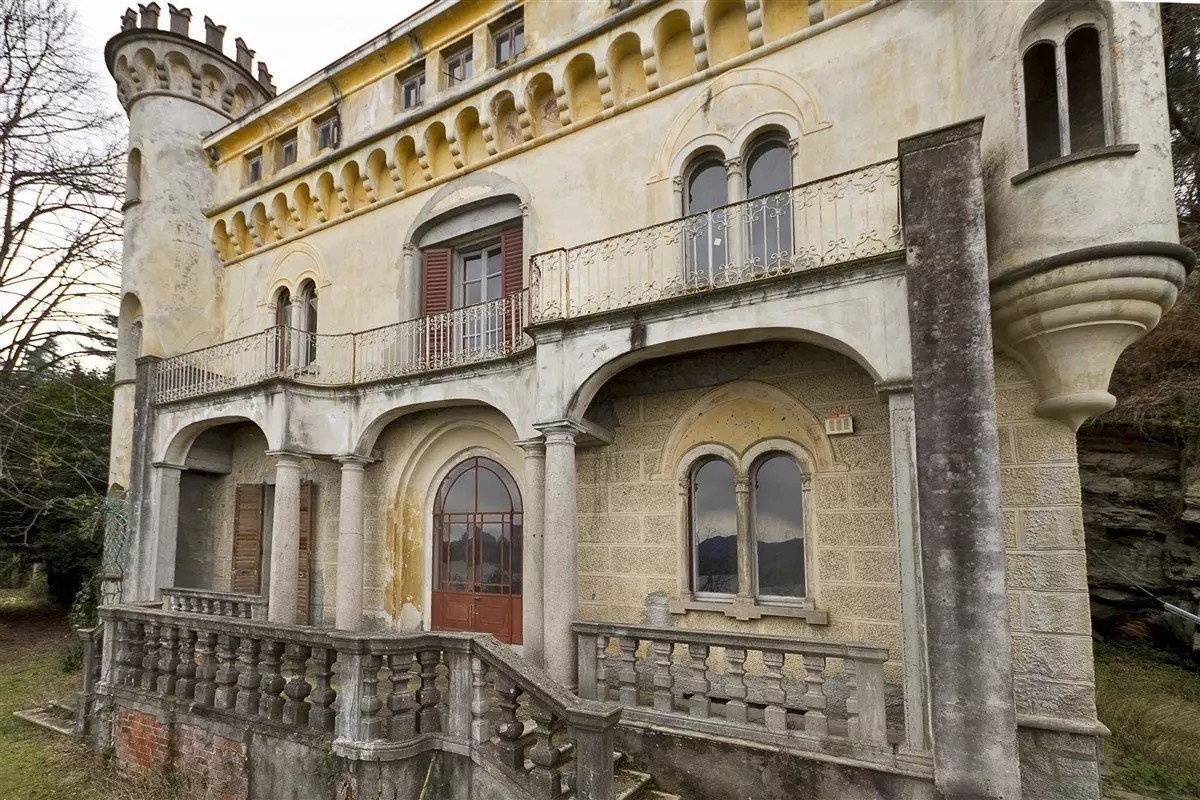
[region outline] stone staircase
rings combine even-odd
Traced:
[[[639,772],[624,766],[625,755],[614,751],[614,800],[683,800],[677,795],[666,793],[653,788],[653,778],[650,774]]]
[[[77,695],[51,702],[43,706],[25,710],[14,711],[12,716],[43,729],[61,735],[70,736],[74,735],[77,715]]]

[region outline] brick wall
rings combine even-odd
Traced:
[[[249,796],[247,749],[244,742],[228,738],[194,725],[168,723],[149,713],[119,707],[114,710],[114,752],[118,767],[137,773],[171,774],[181,783],[190,797],[206,800],[243,800]]]

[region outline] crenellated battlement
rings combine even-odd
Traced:
[[[254,62],[255,53],[240,36],[235,41],[235,55],[231,58],[223,52],[226,26],[217,24],[209,17],[204,17],[205,35],[203,41],[190,37],[191,10],[168,4],[169,25],[164,30],[159,27],[161,8],[156,2],[125,10],[121,20],[121,31],[106,44],[106,63],[118,87],[118,98],[127,111],[138,98],[153,95],[171,95],[198,102],[211,108],[231,120],[257,107],[277,93],[265,61]]]

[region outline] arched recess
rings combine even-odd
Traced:
[[[415,142],[411,136],[404,136],[397,142],[395,153],[397,168],[402,178],[403,186],[403,191],[412,191],[424,182],[424,175],[417,156]]]
[[[194,72],[190,60],[184,55],[176,50],[166,54],[163,59],[167,67],[167,80],[171,91],[186,95],[192,95]]]
[[[341,169],[341,193],[351,211],[365,207],[369,202],[361,176],[358,162],[350,160]]]
[[[690,18],[685,10],[675,9],[664,15],[657,23],[654,30],[654,42],[661,85],[666,85],[696,72],[695,53],[692,38]]]
[[[438,121],[431,124],[424,132],[424,143],[426,156],[434,178],[454,172],[455,168],[446,133],[445,125]]]
[[[399,467],[389,470],[384,463],[368,469],[368,494],[381,498],[384,507],[375,511],[387,530],[383,542],[367,542],[368,558],[383,565],[386,582],[380,588],[384,597],[384,609],[393,628],[408,631],[431,628],[431,601],[433,577],[432,512],[437,488],[448,473],[465,458],[484,456],[497,462],[507,470],[524,496],[522,453],[513,443],[517,434],[505,417],[494,408],[461,405],[437,410],[408,408],[391,417],[388,424],[395,425],[394,434],[386,426],[379,428],[379,448],[393,456],[387,461]],[[373,547],[383,547],[381,552],[370,552]]]
[[[223,261],[227,261],[236,256],[234,239],[229,232],[225,220],[218,220],[214,226],[213,235],[213,244],[219,255]]]
[[[765,33],[764,38],[765,42],[771,42],[805,28],[809,25],[809,8],[807,3],[802,3],[791,0],[763,0],[762,8]]]
[[[253,237],[260,246],[276,241],[277,237],[274,229],[269,222],[265,205],[260,202],[251,207],[250,222]]]
[[[297,218],[294,222],[301,231],[318,223],[318,215],[316,205],[308,183],[302,182],[297,185],[293,193],[293,206],[296,211]]]
[[[123,296],[120,304],[118,318],[118,341],[114,377],[116,381],[133,380],[136,375],[136,360],[142,353],[143,313],[142,306],[136,293],[130,292]]]
[[[699,88],[669,126],[658,155],[656,180],[669,177],[678,166],[679,159],[689,152],[689,143],[707,136],[719,135],[736,144],[732,156],[755,131],[766,126],[780,127],[800,137],[831,126],[827,121],[814,93],[805,85],[783,73],[760,68],[732,70],[718,77],[708,86]]]
[[[501,152],[520,145],[523,141],[519,118],[513,94],[507,90],[498,94],[492,102],[492,115],[495,132],[495,142],[497,150]]]
[[[332,173],[324,172],[317,179],[315,196],[319,203],[321,213],[326,221],[340,215],[342,209]]]
[[[590,54],[584,53],[576,56],[568,62],[565,73],[565,83],[572,121],[580,121],[598,114],[603,107],[594,59]]]
[[[285,193],[279,192],[272,199],[269,212],[272,223],[280,238],[283,238],[295,232],[291,213]]]
[[[631,31],[622,34],[615,39],[609,49],[607,57],[608,71],[611,78],[614,101],[618,105],[625,104],[648,91],[640,39],[636,33]]]
[[[540,73],[532,78],[526,88],[527,103],[535,136],[546,135],[562,126],[552,79],[547,73]]]
[[[369,180],[375,201],[395,194],[396,190],[387,161],[387,156],[383,149],[375,149],[369,155],[366,162],[366,176]]]
[[[710,64],[715,65],[745,53],[750,49],[747,12],[745,0],[709,0],[704,9],[704,19]]]
[[[142,193],[143,171],[144,170],[141,149],[136,147],[130,150],[127,161],[126,186],[126,206],[140,202]]]
[[[464,162],[468,165],[477,163],[487,158],[487,151],[478,111],[474,106],[469,106],[461,111],[456,117],[455,124],[457,139]]]

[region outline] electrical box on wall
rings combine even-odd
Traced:
[[[828,435],[833,435],[852,434],[854,430],[853,419],[851,414],[844,412],[833,412],[826,416],[825,421],[825,430]]]

